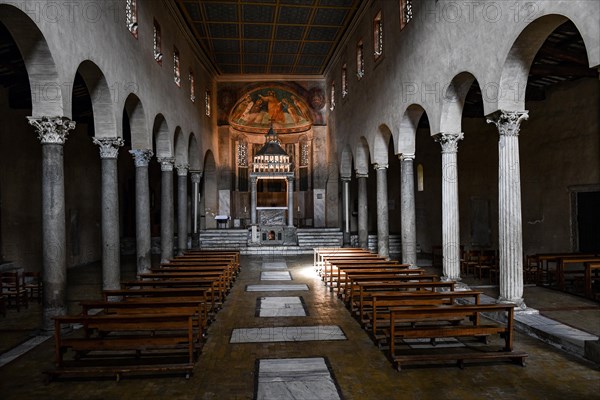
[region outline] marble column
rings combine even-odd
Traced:
[[[150,209],[150,197],[148,167],[149,162],[153,155],[152,149],[135,149],[130,151],[134,159],[136,187],[135,197],[136,205],[136,252],[137,274],[149,272],[151,267],[151,232]]]
[[[460,239],[459,216],[457,161],[458,141],[463,139],[463,133],[440,133],[435,136],[435,140],[441,144],[442,150],[442,231],[443,273],[442,280],[449,280],[460,281]]]
[[[368,249],[368,209],[367,182],[368,174],[361,174],[357,172],[356,175],[358,182],[358,243],[359,247],[364,249]]]
[[[187,247],[188,226],[187,221],[188,217],[187,200],[187,178],[189,166],[188,164],[179,164],[175,167],[177,168],[178,183],[178,255],[183,255]]]
[[[252,225],[256,225],[257,221],[257,209],[256,211],[257,205],[257,177],[250,177],[251,189],[251,223]]]
[[[389,216],[388,203],[387,180],[387,172],[388,164],[373,164],[376,171],[377,185],[377,236],[378,252],[380,256],[389,257]]]
[[[499,200],[498,210],[499,214],[499,297],[498,301],[502,303],[510,303],[524,309],[526,307],[523,297],[523,261],[521,198],[520,169],[518,137],[521,121],[528,119],[528,111],[508,111],[500,110],[489,117],[486,121],[497,126],[499,133],[499,190],[498,194]]]
[[[417,259],[416,244],[416,217],[415,204],[414,181],[414,175],[413,162],[416,155],[405,153],[399,156],[401,164],[401,218],[401,235],[402,263],[408,264],[416,268]]]
[[[161,263],[168,262],[173,256],[174,226],[173,182],[173,176],[174,158],[170,157],[162,157],[157,159],[161,165],[162,174],[161,175]]]
[[[69,132],[75,128],[75,122],[65,117],[27,117],[30,125],[34,127],[42,146],[42,245],[43,281],[44,289],[43,293],[42,330],[49,332],[53,331],[54,327],[53,317],[63,315],[67,313],[66,290],[67,283],[66,262],[66,232],[63,147]]]
[[[102,256],[103,278],[103,290],[120,289],[120,240],[119,217],[118,172],[117,158],[119,149],[124,143],[123,139],[116,137],[112,138],[93,138],[93,143],[99,146],[102,169],[102,205],[102,218],[101,222],[102,230]]]
[[[293,215],[294,207],[293,209],[294,204],[293,197],[294,193],[293,189],[294,181],[294,177],[292,176],[287,178],[287,189],[288,205],[287,203],[288,209],[288,225],[289,227],[293,227],[293,219],[294,213]]]
[[[349,189],[350,177],[342,177],[343,189],[342,195],[343,205],[344,222],[343,239],[343,247],[351,247],[350,234],[350,201],[349,199],[350,193]]]
[[[192,248],[199,248],[199,222],[198,218],[199,208],[199,186],[202,176],[202,171],[191,171],[191,179],[193,186],[193,195],[192,202],[193,200],[192,221]]]

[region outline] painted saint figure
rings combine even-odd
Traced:
[[[268,106],[268,113],[270,117],[271,121],[279,123],[285,123],[285,116],[283,112],[282,105],[281,103],[272,90],[269,90],[267,97],[260,94],[258,95],[262,100],[267,102]]]

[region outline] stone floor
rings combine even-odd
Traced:
[[[35,335],[40,323],[40,308],[36,303],[20,313],[10,309],[8,316],[0,319],[0,399],[270,399],[279,400],[289,398],[313,400],[321,398],[366,399],[600,399],[600,371],[598,366],[525,334],[517,333],[514,348],[530,354],[525,367],[507,363],[468,364],[463,370],[451,365],[419,366],[396,371],[383,353],[373,343],[336,297],[325,288],[312,267],[312,256],[282,257],[274,253],[258,257],[242,257],[242,270],[216,321],[209,329],[208,338],[193,374],[188,381],[183,376],[125,377],[118,383],[113,380],[62,380],[45,384],[44,370],[53,367],[53,341],[40,339]],[[541,314],[583,331],[591,337],[600,334],[600,304],[540,287],[525,287],[525,298],[528,306],[540,309]],[[79,300],[100,297],[100,264],[69,270],[69,311],[75,313]],[[293,280],[261,280],[261,273],[267,271],[287,271]],[[466,277],[467,284],[480,287],[494,299],[498,288]],[[248,285],[272,285],[280,291],[247,291]],[[133,263],[125,261],[122,274],[124,280],[134,276]],[[277,317],[277,307],[303,309],[306,315],[283,312]],[[17,351],[33,336],[32,350],[19,356]],[[260,308],[269,309],[268,317],[260,317]],[[285,285],[301,285],[290,291],[283,290]],[[269,341],[256,341],[256,335],[265,335]],[[281,274],[265,274],[271,278]],[[281,337],[288,341],[274,341]],[[262,301],[270,297],[281,298]],[[10,362],[12,352],[16,358]]]

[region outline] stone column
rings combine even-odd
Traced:
[[[183,255],[185,250],[187,250],[187,227],[188,229],[187,221],[188,215],[187,204],[187,178],[189,166],[188,164],[179,164],[175,167],[177,168],[178,184],[178,255]]]
[[[514,304],[522,309],[526,308],[523,297],[523,264],[522,231],[521,196],[519,149],[518,137],[521,121],[528,119],[528,111],[508,111],[500,110],[489,117],[486,121],[497,126],[499,133],[499,231],[499,302]]]
[[[389,257],[389,214],[388,205],[387,182],[387,172],[388,164],[373,164],[376,171],[377,185],[377,233],[378,252],[380,256]]]
[[[408,264],[416,268],[417,259],[416,246],[416,222],[413,161],[416,155],[404,153],[399,156],[401,164],[401,236],[402,258],[402,263]]]
[[[150,210],[150,196],[149,185],[148,164],[153,155],[152,149],[135,149],[130,151],[134,159],[136,186],[136,252],[137,274],[149,272],[151,267],[151,233]]]
[[[457,161],[458,141],[463,139],[463,133],[440,133],[435,136],[435,140],[441,144],[442,150],[442,231],[443,265],[443,273],[442,280],[449,280],[460,281],[460,241],[459,218],[458,188],[457,165]]]
[[[193,209],[192,213],[193,217],[192,226],[192,248],[199,248],[199,235],[198,222],[199,200],[199,186],[202,176],[202,171],[191,171],[191,180],[193,184]]]
[[[293,199],[294,192],[293,190],[294,178],[293,176],[291,177],[287,177],[287,185],[288,207],[288,225],[289,227],[293,227],[293,212],[294,208],[293,207],[294,204]]]
[[[251,189],[251,223],[252,225],[256,225],[257,221],[257,209],[256,211],[257,205],[257,177],[250,177]]]
[[[174,158],[170,157],[162,157],[157,159],[161,165],[162,174],[161,175],[161,263],[168,262],[173,256],[174,226],[173,182],[173,176]]]
[[[65,117],[27,117],[30,125],[34,127],[42,146],[42,219],[43,281],[44,289],[42,329],[50,333],[54,328],[53,317],[66,314],[67,309],[66,298],[66,230],[65,207],[63,146],[70,131],[75,128],[75,122]]]
[[[358,182],[358,246],[364,249],[368,249],[368,209],[367,182],[368,174],[361,174],[357,172],[356,175]]]
[[[342,193],[344,220],[343,243],[343,247],[350,247],[351,243],[350,238],[350,204],[349,195],[350,197],[349,189],[350,177],[343,177],[341,178],[343,185],[343,193]]]
[[[102,255],[103,277],[103,290],[120,289],[120,241],[119,218],[118,171],[117,160],[119,148],[124,144],[123,139],[116,137],[114,138],[93,138],[93,143],[99,146],[102,169],[102,219],[101,223],[102,229]]]

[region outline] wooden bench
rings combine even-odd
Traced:
[[[439,281],[439,276],[435,274],[423,274],[422,271],[412,273],[407,271],[405,272],[394,273],[364,274],[351,274],[347,275],[347,282],[344,286],[344,290],[339,297],[345,299],[349,297],[353,290],[358,290],[361,284],[373,282],[376,283],[392,283],[415,282],[421,282],[425,283]]]
[[[462,369],[465,360],[509,360],[517,362],[523,365],[527,354],[522,352],[513,352],[513,327],[514,309],[512,305],[494,304],[478,305],[457,305],[422,307],[393,307],[389,309],[389,329],[387,333],[387,340],[389,344],[389,356],[399,371],[402,365],[426,362],[435,362],[455,360]],[[428,339],[458,337],[468,337],[485,338],[490,335],[500,335],[504,340],[504,344],[500,349],[492,350],[483,346],[456,351],[434,349],[430,351],[423,349],[415,351],[396,352],[396,341],[400,339]],[[506,313],[506,324],[488,323],[482,324],[476,316],[481,313]],[[450,324],[445,322],[456,318],[469,319],[470,323]]]
[[[56,369],[46,372],[50,378],[61,376],[93,376],[114,375],[118,381],[123,373],[146,373],[183,372],[188,379],[194,367],[196,351],[194,341],[193,314],[179,313],[176,314],[156,314],[140,315],[116,314],[91,316],[87,315],[55,317],[55,353]],[[66,336],[63,332],[63,327],[81,323],[83,330]],[[76,352],[73,360],[65,360],[65,354],[69,351]]]
[[[391,261],[379,256],[367,256],[369,257],[349,258],[328,258],[323,265],[323,268],[321,272],[321,279],[329,286],[331,291],[334,278],[338,273],[339,269],[349,266],[354,265],[366,266],[371,265],[390,266],[401,265],[396,261]]]
[[[396,268],[408,270],[410,266],[407,264],[402,264],[397,261],[387,260],[381,258],[379,259],[373,259],[365,260],[361,259],[357,260],[351,260],[337,261],[329,266],[329,273],[325,274],[328,276],[328,284],[331,290],[333,290],[334,282],[337,282],[338,289],[341,277],[346,271],[354,269],[364,269],[371,268],[375,269],[380,268]]]
[[[220,290],[212,279],[173,280],[166,279],[162,280],[147,280],[125,281],[121,282],[123,290],[110,290],[104,291],[105,299],[108,301],[110,297],[175,297],[188,296],[192,295],[205,297],[209,303],[211,311],[216,311],[224,300],[224,293]]]
[[[364,300],[365,296],[371,295],[372,292],[383,291],[391,291],[404,292],[408,291],[417,292],[434,292],[437,290],[454,291],[456,283],[455,281],[412,282],[408,282],[359,282],[351,286],[350,293],[347,298],[344,299],[349,309],[353,312],[357,309]]]

